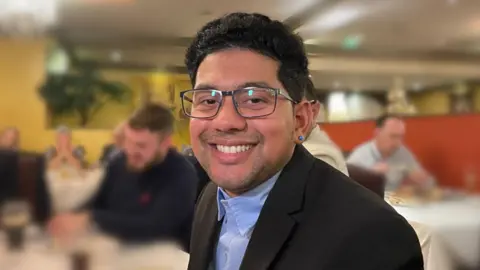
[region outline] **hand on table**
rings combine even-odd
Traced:
[[[372,170],[378,173],[382,174],[386,174],[389,170],[390,169],[388,164],[385,162],[380,162],[376,164],[372,167]]]
[[[411,171],[408,175],[408,180],[409,180],[417,184],[423,185],[427,183],[430,178],[430,175],[423,170],[419,169],[418,169]]]
[[[64,240],[69,239],[86,231],[89,225],[90,221],[90,214],[86,212],[81,213],[71,213],[61,214],[53,218],[48,224],[48,229],[49,233],[56,237]]]

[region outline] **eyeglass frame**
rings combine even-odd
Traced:
[[[242,88],[228,91],[224,91],[215,89],[192,89],[179,92],[180,95],[183,113],[190,118],[199,119],[212,119],[216,117],[219,113],[224,103],[224,97],[231,96],[234,107],[237,114],[242,117],[246,119],[262,118],[270,115],[274,113],[277,106],[278,96],[281,96],[295,105],[299,103],[288,96],[286,94],[282,93],[281,89],[277,88],[265,87],[245,87],[247,88]],[[238,109],[238,105],[235,100],[234,96],[234,92],[240,90],[251,90],[257,88],[268,90],[272,90],[274,92],[275,96],[274,109],[269,113],[264,115],[256,116],[245,116],[240,113]],[[185,109],[184,101],[184,97],[186,93],[195,91],[215,91],[221,93],[221,101],[219,105],[215,114],[211,116],[207,117],[195,117],[187,113]]]

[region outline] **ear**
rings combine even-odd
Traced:
[[[306,101],[307,100],[302,100],[301,102],[295,105],[294,109],[295,123],[295,127],[294,138],[296,143],[300,145],[304,141],[306,136],[309,132],[310,127],[313,120],[313,115],[310,102]]]
[[[174,135],[170,134],[166,134],[168,135],[164,135],[164,137],[162,139],[161,143],[162,147],[169,148],[173,146],[173,141],[172,136]]]

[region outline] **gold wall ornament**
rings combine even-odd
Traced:
[[[450,96],[450,111],[453,113],[469,113],[473,112],[474,108],[473,100],[472,95],[473,93],[468,85],[464,83],[460,82],[455,85],[452,90]]]
[[[404,80],[398,76],[394,78],[393,86],[387,93],[387,98],[388,102],[386,110],[388,114],[398,114],[409,115],[416,114],[417,111],[414,105],[409,102],[406,91],[404,85]]]

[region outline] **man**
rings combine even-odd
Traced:
[[[8,127],[3,130],[0,135],[0,147],[1,149],[10,150],[19,150],[20,138],[20,133],[18,129],[14,127]]]
[[[125,126],[125,125],[124,121],[117,126],[113,132],[113,143],[106,145],[103,150],[100,160],[101,165],[102,164],[106,164],[121,153],[122,151],[122,147],[124,139],[124,132],[123,130]]]
[[[314,87],[312,82],[310,82],[307,87],[305,93],[307,101],[311,103],[311,121],[307,130],[309,131],[303,144],[304,147],[315,157],[322,160],[343,173],[348,176],[348,171],[343,154],[340,149],[330,138],[326,132],[322,130],[317,124],[317,121],[321,105],[318,99],[314,93]]]
[[[180,241],[186,248],[188,240],[195,199],[195,190],[197,181],[194,169],[182,155],[171,149],[171,139],[174,123],[174,119],[168,108],[161,105],[149,104],[135,112],[128,121],[125,127],[124,153],[109,163],[104,181],[97,195],[92,202],[88,210],[77,213],[62,214],[54,218],[50,223],[49,229],[52,234],[61,237],[67,237],[83,231],[91,225],[95,225],[105,232],[128,242],[138,242],[159,240],[169,240]]]
[[[387,179],[386,190],[393,191],[399,188],[403,183],[407,182],[420,187],[429,185],[433,183],[431,176],[423,169],[409,149],[403,145],[403,140],[405,133],[405,124],[401,118],[394,116],[385,115],[376,120],[375,138],[355,148],[347,160],[348,163],[368,168],[378,173],[385,175]]]
[[[71,131],[68,127],[62,126],[57,128],[56,135],[56,144],[47,149],[46,154],[46,159],[48,162],[48,167],[51,169],[58,169],[64,166],[68,166],[75,169],[81,169],[85,164],[85,150],[82,146],[78,146],[74,147],[72,143]]]
[[[303,93],[308,81],[308,62],[301,39],[281,23],[259,14],[234,13],[210,22],[199,31],[186,53],[186,64],[194,89],[181,92],[184,113],[191,118],[190,126],[191,142],[195,156],[212,180],[203,191],[196,208],[191,240],[189,270],[237,270],[292,269],[313,270],[350,269],[415,270],[423,268],[421,250],[415,233],[405,220],[380,198],[352,181],[347,176],[308,153],[301,144],[310,126],[310,106]]]

